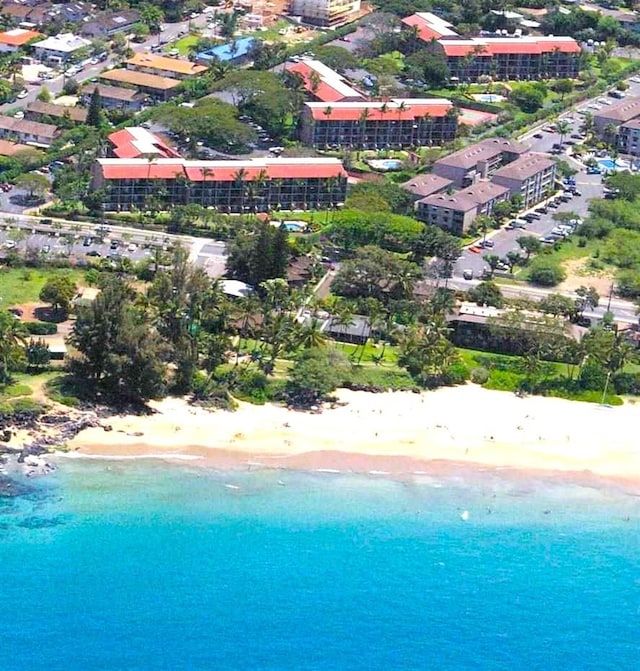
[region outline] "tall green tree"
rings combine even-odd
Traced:
[[[27,339],[26,331],[22,323],[16,319],[14,315],[3,309],[0,313],[0,385],[10,382],[10,372],[16,368],[24,358],[24,349],[27,344]]]
[[[98,88],[96,86],[91,96],[88,108],[86,123],[90,126],[97,128],[101,126],[103,121],[102,102],[101,96]]]

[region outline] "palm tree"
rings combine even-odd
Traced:
[[[24,348],[27,344],[27,336],[24,326],[10,313],[6,311],[0,311],[0,384],[7,384],[10,380],[10,370],[19,362],[23,355]]]
[[[364,148],[366,134],[366,130],[367,122],[370,116],[370,111],[368,108],[364,108],[361,113],[359,118],[360,134],[359,146],[361,149]]]
[[[402,130],[402,115],[411,108],[409,106],[404,99],[398,104],[396,112],[397,111],[398,116],[397,137],[397,144],[398,148],[401,148],[403,144],[402,139],[403,135]]]
[[[563,119],[558,121],[556,125],[556,129],[560,137],[560,144],[564,143],[565,136],[570,132],[571,128],[570,123],[566,120]]]
[[[306,324],[299,330],[297,342],[298,346],[304,349],[310,349],[321,348],[327,345],[328,337],[323,329],[324,323],[315,317],[312,317],[310,322]]]

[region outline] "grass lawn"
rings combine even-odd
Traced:
[[[459,348],[459,352],[462,360],[470,370],[480,367],[485,368],[489,373],[489,377],[483,387],[489,389],[515,392],[526,378],[522,365],[522,357],[497,354],[474,350]],[[544,395],[578,401],[597,403],[602,403],[602,391],[585,390],[572,388],[569,379],[571,366],[563,363],[553,362],[542,362],[541,378],[545,386]],[[609,405],[621,405],[623,401],[620,397],[613,394],[608,394],[604,400]]]
[[[183,56],[188,56],[190,48],[194,46],[198,42],[199,38],[198,35],[188,34],[170,45],[170,48],[178,49],[179,53]]]
[[[24,303],[38,301],[40,292],[47,280],[51,277],[62,275],[69,275],[79,284],[83,282],[85,277],[85,270],[74,269],[43,268],[39,269],[25,268],[1,268],[0,273],[0,307],[5,308]]]

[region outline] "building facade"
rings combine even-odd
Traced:
[[[141,93],[156,101],[164,102],[177,95],[180,89],[181,81],[173,78],[165,77],[124,69],[114,69],[105,71],[99,75],[100,79],[110,83],[123,84],[133,86]]]
[[[259,159],[239,161],[192,161],[181,159],[139,159],[97,159],[93,169],[92,188],[103,193],[104,208],[108,211],[146,210],[152,203],[161,209],[173,205],[193,203],[228,213],[266,212],[276,210],[340,207],[346,198],[347,176],[341,163],[336,159]]]
[[[499,38],[443,39],[432,42],[429,48],[445,57],[451,81],[468,82],[475,82],[481,77],[489,77],[494,80],[534,80],[564,78],[576,78],[579,72],[581,48],[573,38],[545,36],[535,37],[525,36]]]
[[[6,116],[0,116],[0,138],[40,147],[49,147],[58,134],[58,129],[55,125],[49,124]]]
[[[35,57],[43,62],[55,65],[59,65],[68,62],[76,52],[90,47],[91,43],[90,41],[70,33],[65,33],[53,37],[49,37],[41,41],[34,43],[34,49]]]
[[[529,208],[550,195],[554,189],[556,170],[556,163],[545,155],[531,153],[524,156],[495,172],[492,178],[493,182],[508,188],[512,196],[517,195],[522,197],[523,208]]]
[[[321,103],[306,103],[303,108],[301,122],[301,139],[305,144],[318,148],[347,148],[380,149],[441,145],[455,138],[458,124],[457,114],[450,100],[443,99],[394,99],[387,102],[340,102],[328,105]]]
[[[146,52],[138,52],[124,62],[127,69],[142,73],[163,77],[167,77],[179,80],[192,78],[202,74],[207,71],[206,67],[189,61],[157,55]]]
[[[640,119],[634,119],[622,125],[618,128],[617,144],[618,148],[621,153],[628,154],[632,156],[640,156]]]
[[[81,103],[88,107],[93,93],[97,88],[101,99],[103,108],[108,110],[113,109],[120,109],[124,111],[133,112],[140,111],[145,100],[145,96],[133,89],[91,83],[83,88],[81,96]]]
[[[356,14],[360,11],[361,5],[360,0],[291,0],[289,7],[289,14],[295,16],[300,16],[305,23],[322,26],[329,27],[337,26],[350,20]]]
[[[467,232],[478,215],[490,215],[496,203],[508,200],[510,196],[509,188],[494,183],[485,181],[451,194],[443,193],[437,193],[418,200],[415,205],[415,213],[417,218],[426,223],[438,226],[456,235],[461,236]]]

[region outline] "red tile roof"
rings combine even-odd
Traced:
[[[395,99],[387,102],[361,102],[337,103],[333,105],[325,105],[321,103],[307,103],[306,107],[310,109],[312,118],[317,121],[362,121],[367,110],[366,121],[411,121],[428,115],[432,117],[443,117],[454,107],[450,100],[442,99]],[[404,107],[400,106],[404,101]]]
[[[156,154],[158,158],[180,158],[179,154],[151,132],[141,127],[136,127],[132,128],[126,128],[112,133],[107,137],[113,146],[112,151],[118,158],[138,158],[144,155]]]
[[[171,179],[180,173],[192,181],[235,181],[240,173],[244,182],[258,179],[262,175],[266,180],[275,179],[294,179],[347,177],[342,164],[336,159],[272,159],[240,161],[190,161],[178,159],[161,159],[149,161],[142,159],[119,160],[115,159],[99,159],[98,163],[101,167],[103,175],[106,179]]]
[[[10,46],[22,46],[34,39],[42,37],[41,33],[34,31],[19,28],[0,33],[0,43]]]
[[[430,13],[417,13],[402,19],[402,23],[408,26],[417,28],[420,39],[427,42],[433,39],[437,40],[445,36],[456,36],[455,31],[451,28],[449,23]]]
[[[559,37],[555,38],[545,37],[513,37],[509,38],[488,38],[465,40],[440,40],[439,44],[442,46],[444,52],[447,56],[460,57],[473,53],[474,49],[479,50],[478,57],[488,57],[501,54],[535,54],[550,53],[557,50],[563,53],[579,53],[581,49],[577,42],[569,37]]]
[[[347,81],[336,72],[331,70],[323,64],[316,61],[309,60],[295,63],[287,63],[286,70],[290,72],[299,74],[302,78],[304,82],[305,89],[317,99],[324,102],[336,102],[347,98],[351,99],[356,98],[365,98],[362,94],[351,86]],[[312,78],[314,71],[318,77],[317,86],[315,86]]]

